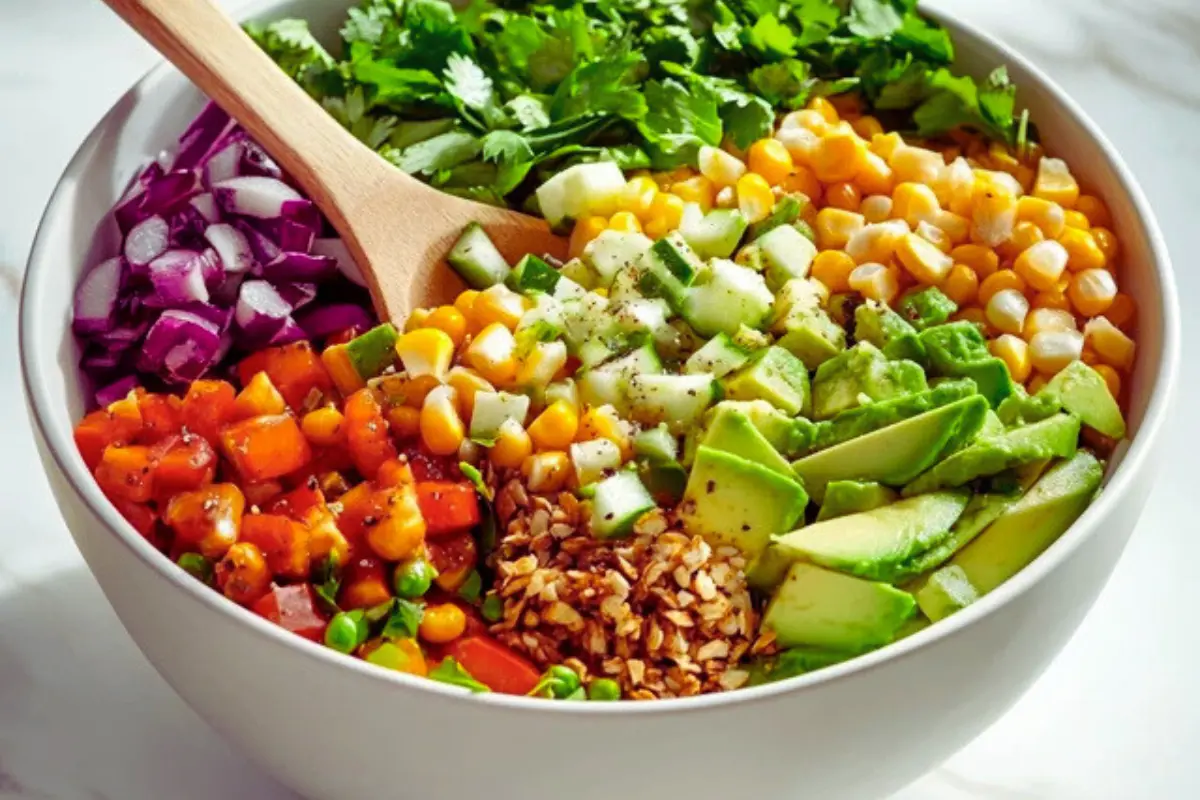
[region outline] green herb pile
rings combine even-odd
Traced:
[[[341,30],[341,61],[319,44],[301,19],[248,28],[254,39],[340,122],[397,166],[449,192],[493,204],[521,206],[548,175],[580,161],[613,160],[626,169],[667,169],[694,163],[699,146],[729,140],[741,148],[771,133],[776,109],[799,109],[813,96],[857,91],[892,124],[926,138],[965,126],[1015,146],[1026,138],[1026,118],[1014,112],[1015,88],[1000,67],[983,83],[953,75],[954,50],[947,32],[915,11],[915,0],[565,0],[541,3],[477,0],[457,8],[441,0],[368,0],[351,11]]]

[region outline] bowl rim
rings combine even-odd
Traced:
[[[726,692],[645,703],[551,703],[540,699],[491,693],[478,695],[425,678],[384,670],[290,633],[191,578],[145,540],[105,498],[74,451],[72,432],[55,429],[46,416],[52,397],[33,357],[42,347],[32,306],[43,295],[42,280],[52,269],[45,252],[56,217],[66,209],[66,192],[87,159],[92,144],[123,110],[178,74],[171,65],[161,60],[123,94],[89,132],[61,174],[37,227],[24,276],[19,307],[19,349],[24,388],[31,420],[69,488],[111,534],[157,578],[182,590],[187,598],[300,656],[354,672],[388,690],[417,689],[480,708],[509,709],[542,714],[660,716],[693,713],[730,706],[756,704],[848,679],[905,658],[988,617],[1045,578],[1096,533],[1099,521],[1126,497],[1136,473],[1142,470],[1167,418],[1179,370],[1180,326],[1177,289],[1167,248],[1156,218],[1137,180],[1107,137],[1074,100],[1041,70],[999,39],[943,11],[922,9],[946,27],[955,41],[972,39],[1002,55],[1004,64],[1019,66],[1059,109],[1094,141],[1127,196],[1144,231],[1160,289],[1162,313],[1158,321],[1162,343],[1157,374],[1138,433],[1101,494],[1055,543],[1024,569],[968,608],[901,640],[824,669],[773,683]],[[258,18],[281,6],[281,0],[260,0],[237,12],[240,19]]]

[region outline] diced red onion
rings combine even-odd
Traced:
[[[282,250],[292,252],[308,254],[316,237],[316,230],[308,225],[288,219],[274,220],[275,235],[274,239]]]
[[[304,200],[294,189],[278,179],[260,176],[241,176],[220,181],[213,185],[213,191],[219,206],[227,212],[263,219],[273,219],[283,216],[283,206],[287,201]]]
[[[95,392],[95,401],[98,406],[105,407],[128,396],[128,394],[139,386],[139,382],[136,376],[130,375],[119,379],[102,387]]]
[[[234,315],[237,325],[250,339],[259,341],[268,339],[279,331],[290,318],[291,306],[270,283],[260,280],[247,280],[241,285]]]
[[[126,237],[124,245],[124,254],[127,261],[135,267],[145,266],[166,252],[169,246],[170,227],[165,219],[156,215],[147,218],[134,226]]]
[[[268,263],[278,257],[282,252],[279,246],[268,236],[258,230],[246,220],[239,219],[234,222],[236,226],[247,238],[251,246],[255,260],[260,264]]]
[[[236,303],[242,282],[247,278],[248,273],[225,273],[224,278],[218,285],[210,288],[210,303],[231,309]]]
[[[203,234],[208,225],[201,213],[190,204],[179,209],[170,219],[170,246],[177,249],[203,249],[206,243]]]
[[[114,212],[119,227],[123,235],[128,233],[134,225],[152,215],[165,215],[179,205],[200,192],[200,183],[196,173],[188,171],[177,171],[167,173],[149,183],[143,192],[119,205]]]
[[[257,175],[281,179],[283,175],[281,168],[256,142],[246,138],[243,142],[240,164],[240,175]]]
[[[204,233],[204,237],[217,253],[224,270],[228,273],[241,273],[249,271],[255,264],[254,254],[249,241],[245,234],[231,223],[217,223],[208,226]]]
[[[279,346],[306,339],[305,331],[289,317],[284,321],[284,325],[272,336],[267,343],[272,346]]]
[[[327,280],[337,274],[337,265],[333,258],[322,256],[317,256],[301,253],[284,252],[271,261],[261,266],[262,276],[273,282],[319,282]]]
[[[193,302],[208,302],[209,294],[205,281],[204,255],[195,251],[183,250],[170,250],[149,264],[148,271],[150,280],[154,290],[153,296],[144,298],[147,303],[156,307],[173,308]]]
[[[311,339],[324,339],[336,333],[350,329],[366,330],[374,326],[374,316],[360,305],[348,303],[341,303],[315,307],[295,316],[296,322]]]
[[[177,309],[171,309],[164,312],[152,326],[147,334],[138,362],[139,369],[160,375],[170,383],[182,384],[198,379],[212,366],[220,346],[221,331],[215,324],[195,314]]]
[[[366,282],[344,243],[340,238],[317,238],[310,249],[310,254],[327,256],[334,258],[339,271],[352,282],[363,287],[367,286]]]
[[[109,374],[119,366],[125,355],[125,351],[108,349],[98,345],[90,345],[84,353],[80,363],[81,368],[90,376],[97,376]]]
[[[119,257],[114,257],[99,264],[90,271],[80,283],[76,291],[74,307],[73,328],[78,334],[90,334],[106,332],[112,329],[122,286],[124,270],[123,260]]]
[[[206,223],[212,224],[220,221],[220,213],[214,197],[211,193],[206,192],[195,196],[189,201],[191,206],[202,216]]]
[[[177,309],[193,314],[206,320],[217,326],[219,330],[224,331],[230,326],[233,316],[233,309],[228,307],[220,307],[207,303],[192,303]]]
[[[242,157],[242,141],[233,141],[228,143],[208,160],[203,167],[203,181],[206,186],[212,187],[219,183],[239,176],[239,167]]]
[[[215,103],[210,100],[181,137],[171,170],[192,170],[200,164],[213,146],[235,124],[228,114]]]
[[[317,284],[299,282],[297,283],[286,283],[274,284],[278,293],[291,307],[294,311],[307,305],[315,299],[317,294]]]

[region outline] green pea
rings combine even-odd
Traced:
[[[198,553],[185,553],[179,557],[177,562],[178,566],[199,580],[205,583],[211,583],[213,575],[213,568],[211,562]]]
[[[611,679],[603,678],[599,678],[592,681],[588,687],[589,699],[595,701],[615,701],[620,699],[621,691],[618,683]]]
[[[412,600],[423,597],[429,590],[436,575],[436,571],[428,561],[420,558],[403,563],[397,567],[394,574],[394,587],[397,595],[402,598]]]
[[[580,679],[577,673],[568,667],[561,665],[554,665],[547,670],[546,675],[550,682],[554,696],[561,699],[567,697],[581,686]]]
[[[348,654],[353,652],[361,642],[360,634],[364,633],[365,620],[357,621],[348,612],[340,612],[331,619],[326,628],[324,640],[328,647],[342,653]]]
[[[489,622],[499,622],[503,617],[503,601],[496,593],[492,592],[485,597],[481,607],[481,613],[485,620]]]
[[[562,698],[567,701],[585,701],[588,699],[583,686],[579,686],[574,691]]]

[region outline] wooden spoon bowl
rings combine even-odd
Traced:
[[[567,243],[540,218],[447,195],[424,184],[388,163],[347,132],[272,61],[212,0],[105,0],[121,17],[254,137],[316,204],[343,239],[368,284],[379,317],[400,322],[412,309],[447,303],[465,286],[445,262],[445,255],[462,230],[472,221],[481,223],[505,258],[512,262],[528,252],[564,257]]]

